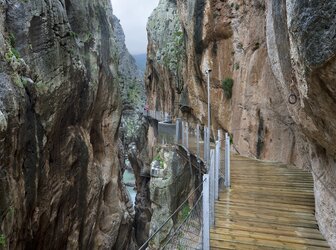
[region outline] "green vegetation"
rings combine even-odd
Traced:
[[[79,37],[78,36],[78,34],[72,31],[69,31],[69,33],[70,37],[75,38]]]
[[[232,3],[230,4],[231,8],[233,8],[237,11],[238,11],[240,7],[238,3]]]
[[[161,52],[163,64],[167,69],[173,73],[176,79],[175,82],[176,86],[175,87],[178,93],[181,93],[183,86],[181,72],[185,51],[184,34],[182,30],[181,26],[177,20],[176,22],[174,31],[168,38],[165,45],[162,49]]]
[[[233,67],[234,70],[239,70],[240,66],[239,63],[235,63]]]
[[[225,78],[222,82],[222,89],[223,87],[224,95],[227,97],[225,98],[231,99],[232,95],[232,89],[234,82],[235,81],[231,78]]]
[[[183,57],[184,53],[184,36],[182,31],[178,30],[173,34],[173,36],[172,41],[167,44],[166,51],[165,50],[163,61],[165,66],[169,68],[171,71],[175,72],[181,69],[181,61]]]
[[[141,87],[140,83],[136,82],[136,80],[134,80],[128,87],[127,93],[127,97],[130,102],[133,103],[138,103],[140,102],[139,98],[141,98],[140,91],[141,91],[140,87]]]
[[[18,60],[20,58],[20,54],[19,53],[15,48],[11,48],[10,50],[13,56],[14,55]]]
[[[19,52],[15,49],[16,41],[15,37],[11,32],[9,35],[9,43],[10,47],[8,52],[6,53],[5,54],[5,58],[7,62],[12,61],[10,60],[14,57],[19,60],[20,56]]]
[[[153,159],[159,162],[161,170],[162,169],[164,168],[164,162],[160,155],[158,154],[159,155],[155,155],[157,156]]]
[[[186,204],[182,207],[184,208],[181,210],[181,216],[182,220],[184,220],[188,217],[191,210],[188,204]]]
[[[128,138],[133,138],[137,136],[139,132],[140,128],[140,125],[135,117],[132,117],[126,116],[124,117],[123,118],[123,122],[125,125],[125,137]]]
[[[6,246],[6,239],[5,235],[1,234],[0,235],[0,247],[2,247]]]
[[[15,47],[16,41],[15,37],[11,32],[9,35],[9,40],[11,47]]]

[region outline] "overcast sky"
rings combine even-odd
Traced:
[[[126,43],[127,47],[131,54],[135,55],[138,54],[146,53],[147,47],[147,39],[146,26],[147,20],[153,10],[158,4],[159,0],[111,0],[114,14],[120,19],[126,38]]]

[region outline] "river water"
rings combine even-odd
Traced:
[[[130,169],[126,169],[123,175],[123,181],[125,184],[130,183],[132,183],[134,187],[126,185],[126,187],[131,197],[133,203],[134,205],[136,193],[135,186],[135,177],[133,172],[134,171]]]

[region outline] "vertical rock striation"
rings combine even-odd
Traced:
[[[143,114],[146,98],[143,72],[139,70],[134,59],[128,51],[125,45],[125,36],[119,21],[115,16],[114,18],[115,35],[117,42],[117,47],[120,56],[118,69],[120,78],[121,98],[123,104],[122,117],[120,127],[120,135],[125,153],[123,161],[129,160],[131,166],[135,177],[135,187],[137,192],[134,207],[135,212],[134,221],[134,234],[136,243],[140,246],[148,239],[149,227],[149,223],[151,219],[151,204],[149,196],[149,165],[152,158],[151,153],[155,143],[155,139],[157,132],[157,125],[151,120],[146,119]],[[126,235],[124,240],[128,240]]]
[[[146,85],[149,95],[163,101],[158,106],[151,102],[152,108],[172,107],[172,112],[181,114],[188,119],[206,124],[207,114],[206,69],[211,68],[211,90],[212,130],[221,129],[228,131],[232,134],[235,149],[241,154],[258,158],[290,163],[311,170],[315,179],[316,214],[321,230],[332,246],[336,247],[335,225],[336,221],[336,192],[335,147],[332,142],[336,132],[336,116],[333,110],[336,98],[335,87],[336,38],[335,3],[331,1],[309,1],[289,0],[285,1],[243,0],[194,0],[178,1],[161,0],[152,17],[162,21],[152,25],[148,24],[149,52]],[[172,32],[161,29],[172,19],[179,23],[185,49],[185,58],[181,59],[183,90],[180,94],[174,90],[174,83],[168,76],[173,74],[173,70],[160,59],[162,48],[162,41],[171,39]],[[171,100],[166,98],[167,90],[174,91]],[[178,111],[175,103],[179,103],[182,110]],[[165,19],[171,12],[173,17]],[[233,88],[229,87],[233,80]]]
[[[336,102],[336,91],[335,87],[336,77],[336,18],[334,14],[336,10],[336,3],[332,1],[309,2],[305,1],[285,1],[280,3],[271,0],[267,5],[267,24],[266,28],[268,51],[268,56],[273,60],[272,67],[281,95],[286,96],[293,92],[299,101],[294,105],[287,104],[288,110],[302,136],[308,142],[299,145],[301,154],[305,161],[304,164],[312,171],[314,178],[316,213],[320,228],[333,249],[336,248],[336,181],[336,148],[333,143],[336,133],[336,116],[334,110]]]
[[[176,1],[172,1],[160,0],[158,6],[149,18],[147,24],[148,36],[147,63],[147,70],[145,74],[146,81],[145,82],[147,90],[148,102],[149,106],[153,109],[160,110],[167,112],[173,112],[178,100],[178,96],[183,89],[183,84],[182,79],[184,58],[185,54],[183,34],[181,24],[178,18],[177,11]],[[155,97],[160,96],[160,98]]]
[[[121,111],[117,77],[118,73],[118,53],[114,34],[112,10],[110,1],[67,0],[55,1],[0,1],[0,181],[0,232],[5,238],[8,249],[92,249],[131,248],[130,234],[132,219],[126,206],[127,200],[121,180],[120,164],[118,157],[118,129]]]

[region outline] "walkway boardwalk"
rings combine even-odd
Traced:
[[[237,156],[231,158],[231,179],[232,185],[231,189],[222,191],[220,195],[220,200],[216,202],[215,211],[215,227],[211,229],[210,238],[211,249],[329,249],[328,245],[320,233],[314,215],[314,205],[313,182],[311,174],[297,169],[290,169],[282,165],[274,163],[268,163]]]

